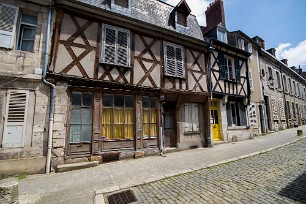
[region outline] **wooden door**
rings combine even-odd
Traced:
[[[219,110],[218,103],[217,99],[212,99],[211,106],[211,116],[213,120],[212,128],[212,132],[214,141],[219,141],[221,140],[220,127],[221,122],[219,116]]]
[[[164,106],[164,112],[163,116],[164,124],[164,143],[165,147],[175,147],[176,145],[176,134],[175,111],[175,103],[165,103]]]

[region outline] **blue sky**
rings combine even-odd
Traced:
[[[280,59],[287,58],[288,60],[289,66],[296,66],[300,65],[306,72],[306,0],[224,0],[225,14],[227,27],[228,31],[241,30],[252,38],[257,35],[265,40],[266,50],[273,47],[277,49],[276,55]],[[187,0],[193,14],[197,16],[200,25],[206,25],[206,22],[204,13],[209,3],[214,0]],[[168,4],[176,5],[180,0],[165,0]]]

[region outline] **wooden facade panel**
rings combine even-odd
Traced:
[[[129,149],[134,149],[134,141],[132,140],[128,141],[109,141],[105,142],[107,141],[102,142],[102,151],[112,150]]]

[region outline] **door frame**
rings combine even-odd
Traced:
[[[224,140],[222,138],[221,129],[222,131],[221,126],[221,116],[220,118],[221,114],[219,104],[219,100],[216,98],[212,98],[211,100],[211,104],[210,111],[215,110],[217,110],[218,118],[218,136],[219,140],[215,140],[214,137],[213,131],[213,127],[211,127],[211,130],[213,141],[220,141]],[[215,107],[217,108],[213,107],[213,102],[217,102],[217,107]],[[211,113],[210,113],[212,117],[213,120],[213,117]],[[213,123],[210,125],[213,126]]]

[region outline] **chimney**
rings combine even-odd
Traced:
[[[303,71],[300,65],[299,66],[298,71],[299,75],[302,75]]]
[[[209,31],[221,23],[225,26],[224,27],[226,26],[225,21],[225,14],[224,9],[223,0],[215,0],[214,2],[210,3],[205,12],[206,16],[206,22],[207,26],[206,30],[207,32]]]
[[[275,48],[271,48],[266,51],[268,52],[275,57],[276,56],[275,53],[276,49]]]
[[[290,67],[292,70],[296,72],[297,70],[295,66]]]
[[[256,40],[256,42],[261,48],[265,49],[265,41],[261,38],[258,36],[256,36],[252,38],[255,42]]]
[[[288,65],[288,60],[286,59],[282,59],[281,62],[282,62],[287,65]]]

